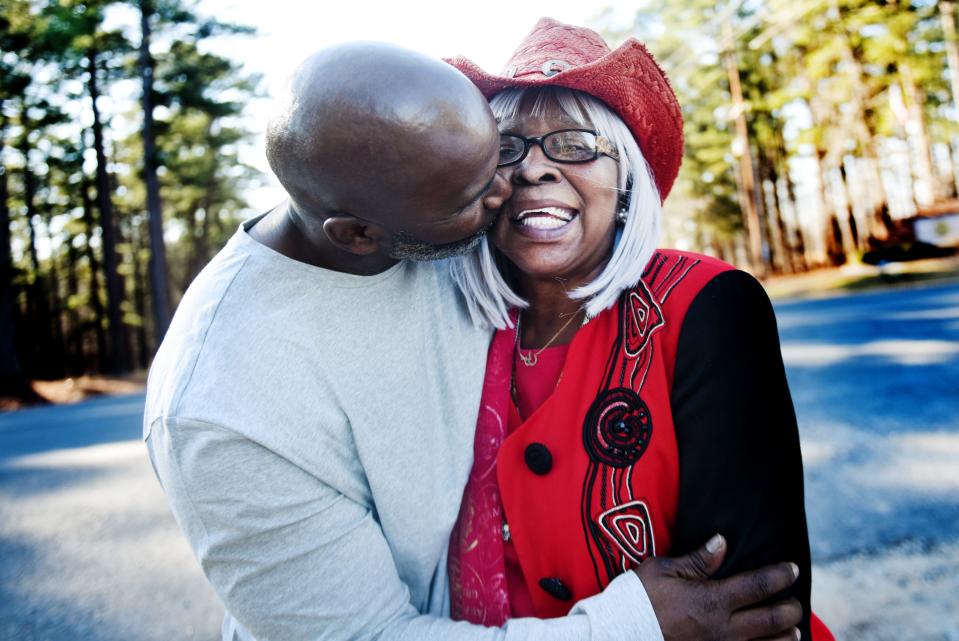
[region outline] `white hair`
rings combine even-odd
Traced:
[[[617,235],[611,257],[602,272],[592,281],[569,292],[570,299],[582,300],[587,318],[591,318],[615,304],[621,293],[637,284],[656,248],[660,237],[662,210],[660,197],[649,166],[635,139],[623,121],[605,103],[586,93],[556,86],[525,89],[513,88],[505,90],[491,99],[490,106],[498,122],[516,117],[528,93],[534,99],[530,110],[534,116],[559,112],[583,126],[592,128],[612,142],[619,154],[617,189],[625,198],[626,221]],[[511,307],[525,309],[529,303],[515,293],[506,279],[502,268],[505,260],[485,236],[475,249],[451,262],[451,273],[465,296],[472,321],[476,326],[503,328],[514,326],[508,314]]]

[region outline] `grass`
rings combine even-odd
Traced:
[[[145,389],[146,372],[136,372],[121,377],[91,376],[87,375],[57,380],[38,380],[30,382],[33,393],[29,398],[10,396],[0,396],[0,412],[17,410],[26,407],[39,405],[76,403],[95,396],[133,393]]]
[[[763,282],[771,299],[823,297],[870,290],[919,286],[929,283],[959,281],[959,257],[950,257],[889,264],[881,268],[864,264],[846,265],[840,268],[822,269],[801,274],[773,276]]]

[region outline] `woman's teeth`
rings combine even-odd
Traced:
[[[555,229],[564,226],[572,220],[575,214],[572,211],[555,207],[548,207],[534,210],[524,210],[516,217],[516,221],[519,225],[541,229]]]

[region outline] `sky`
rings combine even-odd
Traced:
[[[263,74],[262,89],[267,97],[250,104],[246,115],[249,127],[258,135],[242,159],[269,175],[269,183],[250,192],[247,197],[253,210],[264,211],[282,200],[283,194],[269,171],[264,155],[262,134],[270,111],[269,96],[279,95],[290,75],[300,61],[314,51],[336,43],[357,40],[387,41],[437,57],[464,54],[485,69],[494,72],[500,71],[511,53],[540,17],[546,16],[575,25],[595,25],[604,7],[611,10],[604,18],[604,22],[629,24],[638,2],[619,0],[552,0],[548,2],[517,0],[489,0],[471,3],[436,0],[379,1],[365,0],[338,0],[330,2],[299,2],[292,0],[200,0],[196,10],[202,15],[255,27],[260,35],[217,39],[210,46],[214,51],[243,63],[246,70]]]

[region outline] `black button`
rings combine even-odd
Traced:
[[[532,443],[525,449],[524,456],[525,462],[532,472],[539,475],[545,475],[552,469],[552,455],[546,446],[541,443]]]
[[[568,601],[572,599],[572,591],[558,578],[544,578],[539,581],[539,586],[546,592],[555,598],[562,601]]]

